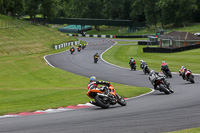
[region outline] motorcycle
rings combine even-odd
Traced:
[[[168,66],[167,65],[163,67],[165,68],[162,69],[162,72],[166,75],[167,79],[168,77],[172,78],[172,75],[170,70]]]
[[[174,92],[171,88],[170,84],[165,80],[165,76],[163,74],[159,73],[157,77],[154,73],[153,75],[149,77],[149,79],[154,87],[155,90],[159,90],[160,92],[164,92],[165,94],[169,94]]]
[[[75,53],[75,49],[73,48],[70,49],[71,54],[73,54],[74,51]]]
[[[194,83],[195,81],[194,82],[194,77],[191,71],[192,70],[187,69],[185,73],[185,80],[187,81],[191,81],[189,82]],[[180,71],[179,72],[180,74]],[[181,77],[181,74],[180,75]]]
[[[82,48],[83,49],[87,46],[85,45],[83,45]]]
[[[79,47],[77,49],[79,53],[81,51],[81,47]]]
[[[105,89],[98,90],[94,89],[92,90],[88,90],[87,94],[88,96],[89,97],[95,100],[95,105],[100,107],[104,109],[106,109],[110,107],[110,105],[114,105],[118,103],[119,104],[122,106],[126,106],[127,103],[126,103],[125,99],[121,97],[121,96],[116,93],[116,91],[112,85],[111,84],[108,86],[103,86],[101,87],[104,88],[106,87],[107,91],[108,89],[108,94],[104,94],[106,93]]]
[[[99,56],[98,58],[98,56],[94,56],[94,63],[97,63],[98,61]]]
[[[131,70],[131,71],[134,70],[135,71],[137,66],[135,61],[130,64]]]
[[[150,72],[150,71],[148,67],[146,63],[143,68],[144,75],[145,74],[147,73],[148,75]]]

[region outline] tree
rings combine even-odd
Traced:
[[[20,16],[24,13],[24,0],[11,0],[9,4],[8,5],[8,9],[7,7],[8,11],[10,11],[14,19],[15,16],[19,17]]]
[[[124,5],[126,0],[104,0],[104,13],[108,15],[104,16],[109,19],[122,19],[123,15]]]
[[[0,0],[0,4],[1,2],[0,7],[1,8],[0,13],[7,15],[6,14],[8,13],[8,9],[11,2],[11,0]]]
[[[158,0],[145,0],[145,4],[144,11],[147,25],[155,25],[156,28],[157,26],[157,24],[159,21],[158,13],[155,7],[156,3]]]
[[[145,15],[144,10],[145,4],[145,0],[135,0],[131,3],[131,7],[130,18],[133,20],[141,22],[141,21],[145,21]]]
[[[25,5],[26,9],[25,7],[25,13],[30,16],[31,21],[34,22],[35,22],[35,18],[36,16],[39,12],[39,5],[41,4],[41,0],[27,0],[25,1]]]
[[[190,1],[186,0],[178,0],[178,11],[177,9],[175,16],[176,14],[175,25],[179,26],[177,25],[181,25],[185,26],[185,22],[189,22],[187,21],[191,20],[191,18],[194,12],[197,11],[198,7],[196,4],[196,0],[188,0]]]
[[[54,18],[57,14],[58,8],[59,0],[41,0],[40,11],[40,12],[43,16],[45,20],[47,18],[50,19]]]
[[[173,24],[175,26],[181,26],[181,25],[185,26],[185,22],[189,22],[191,19],[195,11],[197,11],[197,9],[196,0],[189,0],[191,1],[183,0],[160,0],[160,1],[156,3],[156,8],[160,14],[159,19],[160,17],[160,23],[161,21],[162,25]]]

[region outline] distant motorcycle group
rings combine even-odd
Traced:
[[[77,51],[80,52],[82,48],[83,50],[86,46],[86,43],[85,45],[84,43],[82,47],[81,44],[77,47]],[[70,53],[73,54],[75,51],[75,47],[73,45],[70,49]]]
[[[155,90],[158,90],[165,93],[165,94],[169,94],[174,92],[171,87],[170,85],[171,84],[167,82],[166,77],[172,78],[172,75],[170,70],[169,67],[165,61],[162,61],[161,68],[162,73],[155,72],[152,68],[151,71],[148,67],[146,62],[142,60],[140,60],[140,68],[143,70],[144,74],[149,74],[149,79],[152,84],[153,85]],[[182,76],[183,80],[190,81],[192,83],[194,83],[194,77],[191,71],[183,66],[181,66],[181,69],[179,71],[179,75]],[[136,68],[137,66],[135,61],[132,57],[129,62],[129,63],[131,70],[136,70]]]

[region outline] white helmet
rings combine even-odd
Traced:
[[[162,63],[165,63],[165,61],[162,61]]]
[[[143,60],[140,60],[140,62],[143,62]]]
[[[149,75],[151,75],[156,72],[152,69],[151,68]]]

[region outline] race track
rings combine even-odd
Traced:
[[[109,133],[114,132],[123,133],[153,133],[166,132],[178,130],[195,127],[200,127],[200,88],[199,86],[200,76],[195,76],[195,84],[190,84],[189,82],[183,81],[178,74],[173,74],[173,78],[168,80],[175,92],[174,94],[166,95],[163,93],[156,91],[148,95],[138,98],[128,100],[127,106],[123,107],[116,105],[108,109],[103,109],[96,107],[94,107],[76,110],[50,114],[36,115],[13,118],[0,119],[0,132],[3,133],[56,133]],[[54,66],[73,73],[89,77],[94,75],[99,79],[129,85],[145,87],[151,88],[152,86],[148,79],[148,75],[144,75],[142,71],[131,71],[128,69],[120,68],[106,63],[101,60],[96,64],[93,63],[93,55],[97,52],[101,54],[115,43],[104,39],[94,38],[79,38],[90,43],[86,48],[79,53],[77,51],[72,55],[67,51],[53,55],[46,56],[46,59]],[[93,46],[89,46],[92,42]],[[100,40],[101,45],[98,44]],[[93,45],[97,42],[96,46]],[[139,70],[139,64],[137,68]],[[105,40],[103,44],[103,40]]]

